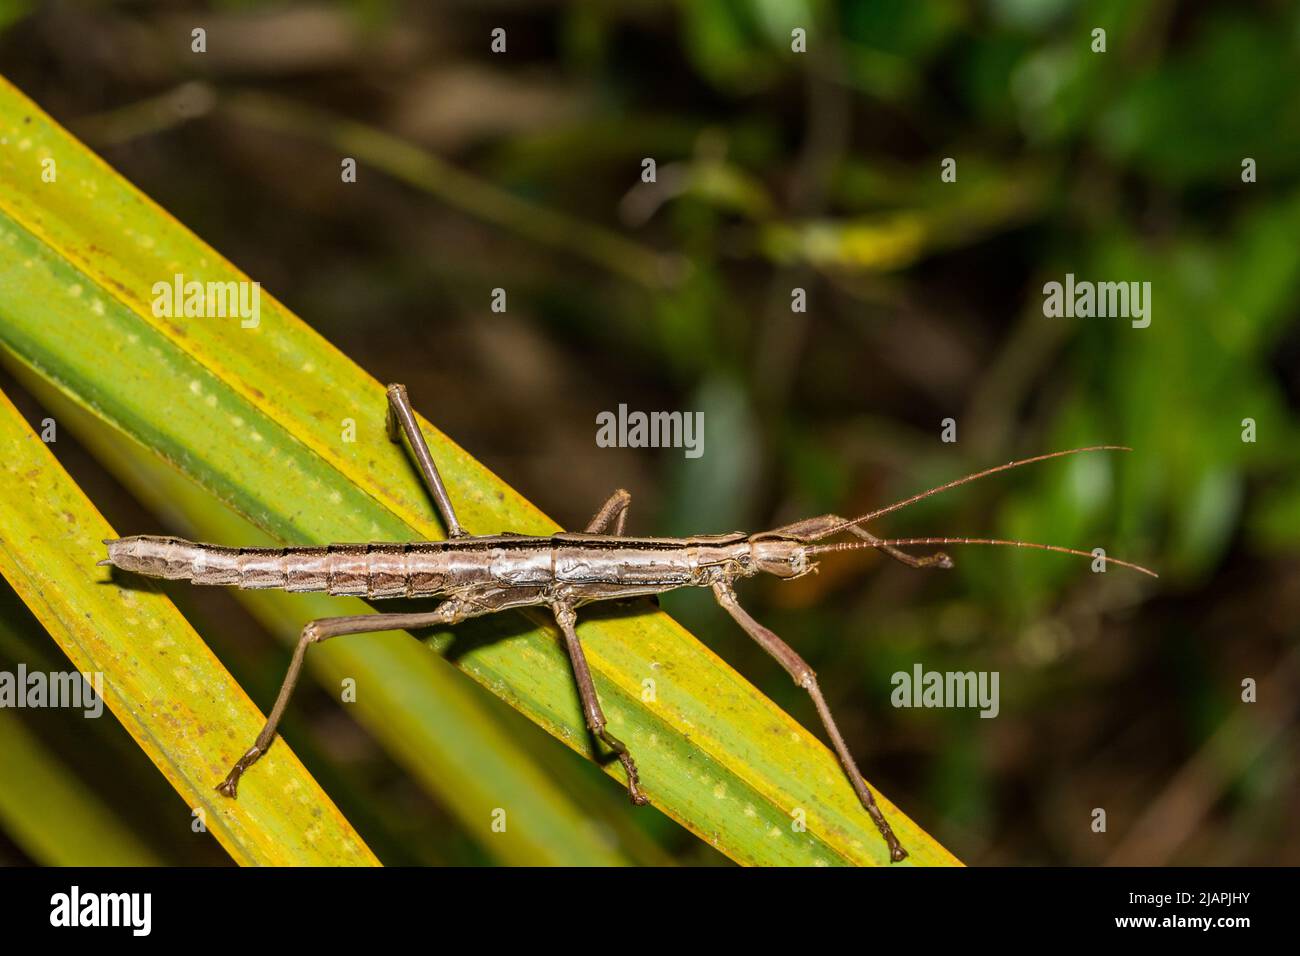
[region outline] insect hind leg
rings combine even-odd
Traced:
[[[235,800],[239,781],[243,774],[266,753],[275,738],[277,729],[297,683],[308,647],[337,636],[426,627],[442,624],[454,624],[468,615],[459,601],[449,600],[428,612],[363,614],[315,620],[304,626],[276,701],[266,723],[253,744],[236,762],[226,777],[216,789],[225,796]]]
[[[400,443],[404,434],[410,454],[436,504],[451,538],[465,537],[467,533],[460,524],[448,493],[417,421],[404,385],[391,383],[387,388],[388,405],[386,419],[387,432],[392,441]]]

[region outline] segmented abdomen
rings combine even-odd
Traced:
[[[196,543],[177,538],[156,536],[137,536],[108,541],[110,563],[124,570],[160,578],[188,580],[195,584],[231,586],[247,589],[276,588],[291,591],[313,591],[374,598],[432,596],[443,590],[446,575],[434,566],[441,547],[437,542],[338,544],[321,547],[236,548]]]

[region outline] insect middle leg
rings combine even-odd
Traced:
[[[627,513],[631,499],[630,493],[624,489],[617,489],[593,517],[584,530],[589,534],[610,533],[616,536],[622,536]]]
[[[713,584],[713,590],[719,603],[754,640],[783,666],[798,685],[808,691],[831,740],[842,767],[862,805],[871,817],[887,844],[892,862],[900,862],[908,855],[897,839],[861,775],[834,720],[811,667],[787,644],[773,632],[755,620],[741,607],[730,583],[724,581]]]
[[[608,731],[604,714],[599,702],[589,666],[576,631],[576,614],[572,606],[558,601],[552,607],[556,621],[563,634],[565,645],[571,661],[587,725],[591,732],[614,751],[626,771],[629,796],[632,803],[639,806],[647,803],[647,799],[640,789],[637,767],[626,745]]]
[[[392,384],[387,387],[388,408],[386,419],[386,429],[391,440],[400,443],[404,433],[412,457],[443,518],[450,538],[458,538],[467,534],[460,524],[446,488],[441,478],[431,453],[421,432],[404,385]]]
[[[459,601],[449,600],[429,612],[365,614],[322,619],[310,622],[303,628],[277,699],[263,729],[251,747],[235,764],[225,779],[216,789],[227,797],[236,798],[239,779],[270,747],[299,677],[307,647],[337,636],[454,624],[468,616]]]

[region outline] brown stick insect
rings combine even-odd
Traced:
[[[684,587],[710,587],[722,608],[810,694],[849,782],[887,844],[893,862],[907,856],[859,772],[809,665],[773,632],[756,621],[738,603],[733,582],[762,573],[790,580],[814,571],[816,555],[874,548],[913,568],[950,568],[953,562],[943,551],[915,557],[903,547],[966,544],[1014,546],[1092,557],[1091,552],[1030,542],[956,537],[876,538],[863,525],[929,496],[1010,468],[1081,452],[1126,449],[1121,446],[1092,446],[1015,461],[949,482],[853,519],[826,514],[755,534],[735,533],[684,538],[637,538],[622,535],[631,495],[616,490],[581,533],[469,535],[461,526],[402,385],[387,388],[389,437],[400,443],[403,438],[448,530],[448,540],[272,548],[232,548],[154,535],[108,540],[108,564],[129,572],[198,584],[324,592],[370,598],[440,598],[442,602],[428,612],[367,614],[314,620],[304,627],[264,730],[216,789],[234,799],[240,777],[268,750],[294,689],[309,645],[343,635],[456,624],[469,618],[514,608],[549,606],[562,633],[590,732],[614,751],[626,771],[628,791],[633,804],[645,804],[635,761],[625,744],[609,732],[575,625],[577,607],[591,602],[649,596]],[[817,544],[846,531],[859,541]],[[1108,557],[1103,560],[1155,576],[1146,568]]]

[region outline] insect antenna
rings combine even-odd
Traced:
[[[910,538],[877,539],[871,542],[845,542],[816,545],[807,549],[806,553],[810,556],[843,551],[876,550],[886,547],[968,544],[1027,548],[1062,553],[1084,557],[1095,557],[1092,552],[1052,545],[1015,540],[959,537],[918,537]],[[1138,564],[1111,557],[1104,556],[1103,561],[1132,569],[1155,578],[1159,575],[1154,571]]]
[[[953,480],[876,510],[833,526],[806,539],[810,541],[820,540],[866,522],[901,509],[931,496],[1000,472],[1051,459],[1092,451],[1133,451],[1126,446],[1101,445],[1077,448],[1044,454],[1025,459],[1013,461]]]

